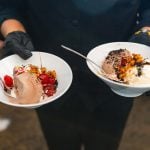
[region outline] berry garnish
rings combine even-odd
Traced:
[[[4,82],[6,86],[11,88],[12,86],[13,88],[13,78],[11,76],[7,75],[5,75],[4,78]]]

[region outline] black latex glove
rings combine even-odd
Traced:
[[[31,53],[34,49],[34,47],[30,38],[28,34],[20,31],[16,31],[9,33],[6,37],[4,43],[4,51],[10,54],[11,53],[18,54],[21,58],[26,59],[27,59],[32,56],[32,53]]]
[[[150,34],[149,36],[148,32],[144,32],[138,31],[140,33],[137,33],[131,36],[131,39],[130,37],[129,42],[133,42],[147,45],[148,46],[150,46]]]

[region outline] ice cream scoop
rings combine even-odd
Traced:
[[[115,81],[121,81],[124,83],[132,85],[143,84],[150,84],[150,77],[149,73],[150,68],[150,64],[147,59],[145,59],[139,54],[131,53],[129,50],[125,49],[117,49],[119,50],[114,50],[110,51],[105,59],[102,64],[102,68],[104,72],[104,76]]]
[[[117,67],[122,65],[122,64],[126,62],[122,62],[127,60],[124,59],[123,61],[123,58],[128,58],[132,56],[132,54],[126,49],[117,49],[119,50],[114,50],[110,51],[105,59],[102,64],[102,69],[104,73],[104,75],[113,80],[119,81],[118,77],[117,76],[116,71]]]
[[[22,73],[18,75],[14,75],[14,92],[16,96],[16,98],[12,97],[13,96],[8,96],[10,102],[14,103],[25,104],[29,104],[38,103],[40,101],[42,94],[43,91],[42,86],[40,82],[35,75],[28,72],[23,72],[25,73]]]

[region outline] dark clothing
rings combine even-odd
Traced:
[[[139,26],[148,25],[150,24],[150,4],[149,0],[86,0],[65,0],[61,1],[57,0],[45,0],[44,2],[39,0],[25,0],[27,1],[12,0],[8,2],[8,0],[0,0],[9,8],[5,9],[3,5],[0,5],[0,22],[6,18],[13,18],[11,17],[22,19],[26,25],[28,32],[30,32],[35,44],[39,50],[41,49],[46,51],[48,50],[52,52],[57,48],[61,51],[59,48],[61,44],[67,45],[77,49],[86,54],[90,49],[99,44],[108,42],[117,41],[126,41],[133,32],[136,26],[136,21],[140,21]],[[137,12],[141,13],[138,18]]]
[[[132,99],[121,97],[113,93],[107,86],[89,71],[84,60],[62,49],[60,46],[62,44],[75,49],[86,55],[89,51],[91,49],[100,44],[108,42],[119,41],[127,41],[133,32],[143,26],[150,25],[150,0],[60,0],[47,0],[43,1],[37,0],[28,0],[24,1],[14,0],[7,2],[9,0],[1,0],[0,9],[0,22],[7,18],[16,18],[23,22],[34,43],[36,50],[49,52],[58,55],[68,62],[73,71],[74,79],[71,87],[66,94],[57,100],[47,105],[37,109],[38,114],[49,145],[52,150],[78,150],[82,142],[85,146],[86,150],[116,150],[129,112],[133,103]]]

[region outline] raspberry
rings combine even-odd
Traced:
[[[7,75],[4,76],[4,81],[5,85],[9,87],[13,87],[13,78],[11,76]]]

